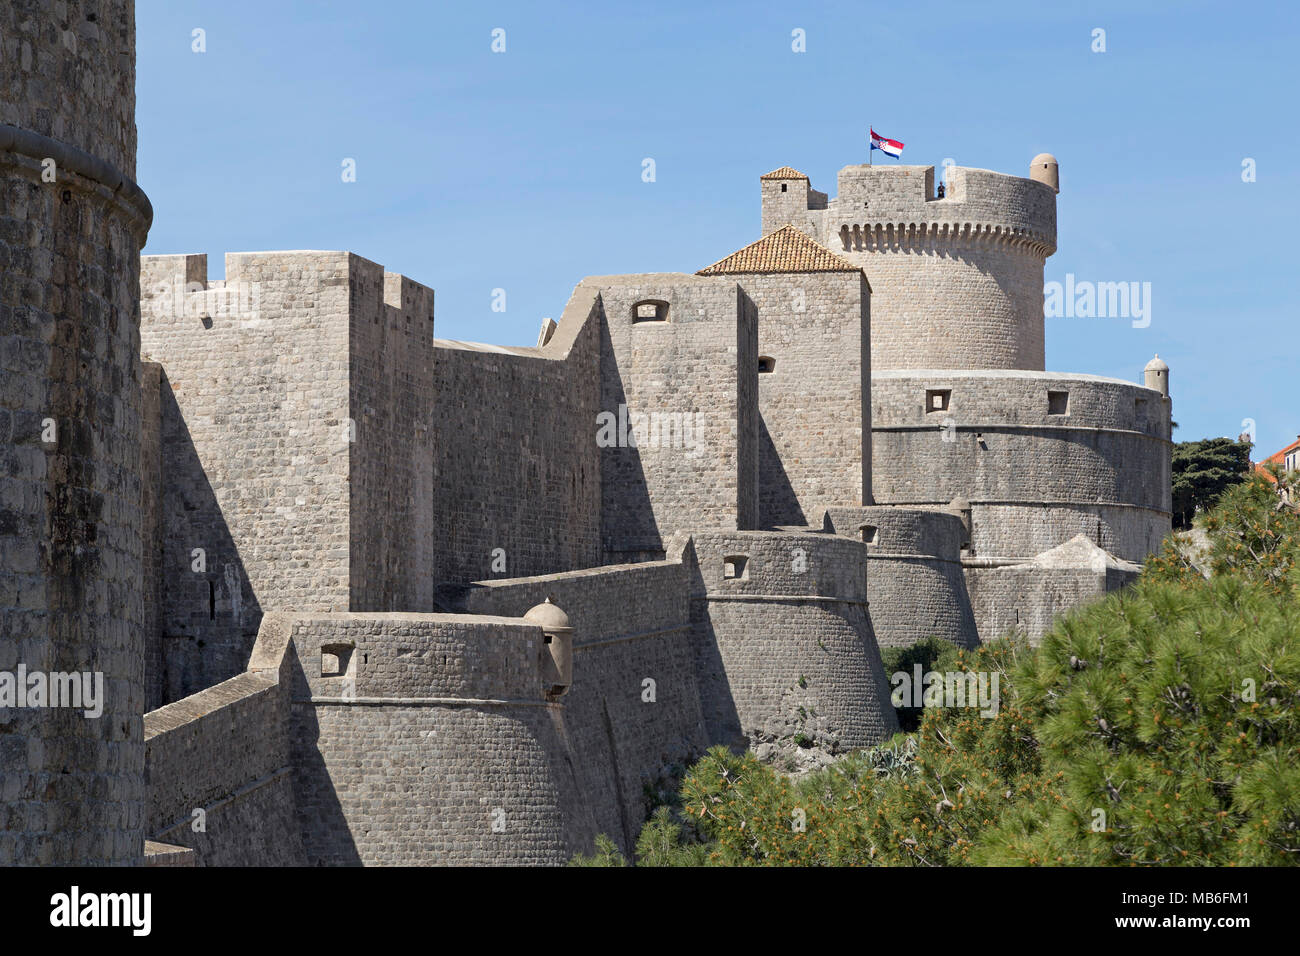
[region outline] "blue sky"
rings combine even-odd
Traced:
[[[140,0],[138,7],[138,178],[156,208],[147,253],[207,252],[214,278],[227,250],[348,249],[435,288],[438,337],[533,345],[541,317],[559,317],[575,283],[590,274],[697,270],[759,237],[758,175],[791,164],[833,196],[838,168],[865,160],[866,125],[906,143],[905,163],[966,165],[1025,175],[1030,157],[1048,150],[1060,159],[1059,245],[1044,278],[1151,282],[1151,325],[1137,330],[1128,319],[1048,319],[1047,368],[1135,379],[1154,352],[1170,363],[1177,440],[1239,433],[1244,419],[1256,421],[1259,458],[1300,434],[1295,370],[1300,341],[1292,248],[1298,208],[1294,90],[1300,49],[1300,16],[1291,5],[1186,3],[725,3],[575,4],[306,0]],[[356,159],[357,182],[342,182],[343,159]],[[206,53],[191,51],[194,28],[206,31]],[[505,53],[490,50],[495,28],[505,29]],[[656,162],[656,182],[641,181],[645,157]],[[490,309],[496,288],[506,289],[506,312]],[[791,51],[794,29],[805,31],[806,53]],[[1255,160],[1256,182],[1242,182],[1244,159]],[[1105,29],[1106,52],[1091,51],[1096,28]]]

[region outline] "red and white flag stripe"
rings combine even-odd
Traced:
[[[877,134],[871,128],[870,133],[872,149],[878,149],[884,152],[889,156],[893,158],[900,158],[904,145],[902,142],[884,137]]]

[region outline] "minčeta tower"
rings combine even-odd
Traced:
[[[792,226],[863,270],[870,285],[871,497],[875,504],[953,511],[964,515],[969,535],[960,556],[984,639],[1010,627],[1039,633],[1056,605],[1044,598],[1044,567],[1076,560],[1129,565],[1157,549],[1171,525],[1169,380],[1148,375],[1144,385],[1096,376],[1045,371],[1043,286],[1045,261],[1056,249],[1059,168],[1055,157],[1044,153],[1031,160],[1028,178],[951,165],[942,196],[931,166],[855,165],[840,169],[836,198],[812,189],[807,175],[787,166],[760,177],[763,235]],[[1081,535],[1087,542],[1028,566],[1036,559]]]

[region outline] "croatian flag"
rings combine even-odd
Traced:
[[[878,149],[882,151],[887,155],[895,159],[900,158],[904,145],[902,142],[880,136],[870,129],[871,149]]]

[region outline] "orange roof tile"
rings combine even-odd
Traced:
[[[792,225],[787,225],[696,273],[702,276],[736,274],[804,273],[813,272],[859,272],[860,268],[821,245]]]

